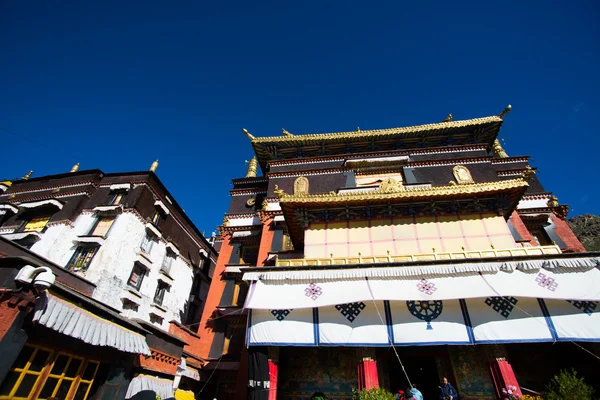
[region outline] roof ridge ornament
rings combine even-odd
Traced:
[[[246,128],[243,128],[242,131],[250,140],[252,140],[256,139],[253,135],[252,136]]]
[[[21,178],[23,180],[28,180],[31,176],[33,172],[33,170],[30,170],[26,175]]]
[[[282,134],[285,136],[296,136],[286,130],[285,128],[282,128]]]
[[[529,181],[536,173],[536,170],[531,167],[532,166],[527,165],[527,166],[523,172],[522,174],[523,178],[525,181]]]
[[[248,166],[247,171],[245,178],[252,178],[257,176],[257,172],[258,162],[256,157],[254,157],[248,162]]]
[[[151,165],[149,169],[150,172],[154,172],[155,173],[157,169],[158,165],[158,159],[154,161]]]
[[[510,104],[508,105],[507,105],[505,109],[498,115],[499,118],[503,118],[511,111],[512,107]]]
[[[74,165],[73,166],[70,171],[70,173],[73,173],[78,171],[80,167],[80,163],[79,162]]]
[[[442,122],[451,122],[453,120],[453,116],[451,112]]]

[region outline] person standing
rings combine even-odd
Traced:
[[[441,391],[441,394],[440,399],[443,400],[457,400],[458,398],[458,394],[453,386],[449,383],[447,378],[445,376],[443,379],[442,386],[439,387]]]

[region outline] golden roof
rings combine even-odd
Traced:
[[[402,127],[383,129],[362,130],[330,133],[303,134],[301,135],[291,135],[286,130],[287,135],[281,136],[260,137],[248,136],[253,144],[270,143],[275,142],[285,144],[293,144],[318,139],[325,140],[366,138],[390,136],[411,136],[434,131],[442,131],[448,129],[471,127],[492,123],[502,124],[503,119],[498,116],[489,116],[491,117],[478,118],[466,120],[450,121],[406,127]]]
[[[529,186],[526,180],[520,178],[514,179],[491,182],[457,185],[438,186],[429,188],[402,189],[391,192],[385,192],[380,190],[368,192],[334,193],[334,192],[323,194],[288,194],[278,189],[274,192],[279,198],[282,207],[286,204],[320,204],[327,203],[331,204],[340,203],[359,203],[367,201],[409,200],[427,199],[433,197],[459,196],[464,195],[493,193],[506,190],[524,188]]]

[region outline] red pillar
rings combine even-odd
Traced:
[[[358,390],[368,390],[379,387],[379,382],[378,378],[377,365],[376,361],[371,358],[368,357],[359,362],[358,368]]]
[[[271,400],[276,400],[277,398],[277,392],[278,370],[278,363],[270,359],[268,361],[269,368],[270,384],[269,391],[269,395],[268,399]]]
[[[519,385],[511,365],[505,358],[499,358],[492,362],[490,367],[491,373],[495,388],[498,398],[504,398],[502,391],[510,386],[514,386],[516,389],[515,393],[522,397],[522,393]]]
[[[201,319],[198,324],[197,333],[200,337],[198,341],[192,344],[192,348],[190,352],[197,357],[204,358],[208,357],[211,345],[215,335],[215,331],[211,321],[215,314],[216,309],[219,304],[226,282],[221,278],[226,266],[229,262],[234,247],[230,244],[231,232],[224,231],[222,234],[223,241],[207,297],[205,307]]]
[[[256,266],[264,266],[268,256],[268,254],[271,250],[274,235],[273,224],[274,217],[271,213],[263,212],[259,212],[259,217],[263,225],[261,237]]]

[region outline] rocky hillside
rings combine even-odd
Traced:
[[[588,251],[600,251],[600,216],[591,214],[583,214],[585,215],[576,216],[568,219],[567,221],[573,231]]]

